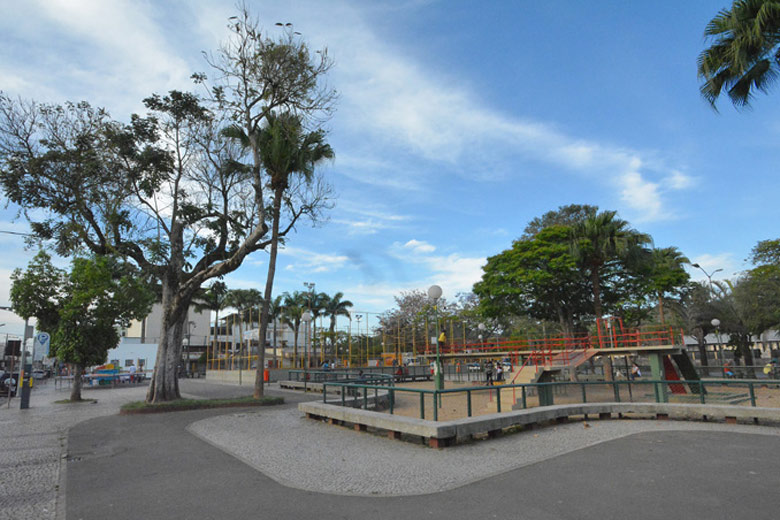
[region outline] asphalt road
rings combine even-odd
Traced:
[[[66,487],[67,519],[281,519],[292,518],[343,519],[488,519],[492,518],[533,519],[667,519],[684,518],[733,519],[777,519],[780,515],[780,453],[775,436],[715,432],[681,431],[642,433],[592,446],[445,492],[411,497],[357,497],[322,494],[284,486],[184,430],[191,422],[227,412],[220,409],[153,415],[99,417],[76,425],[69,433]]]

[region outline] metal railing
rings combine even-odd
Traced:
[[[601,402],[679,402],[708,404],[741,404],[749,402],[751,407],[757,406],[757,388],[774,388],[780,397],[780,379],[766,380],[737,380],[733,379],[713,381],[691,380],[652,380],[639,379],[631,380],[603,382],[599,381],[561,381],[541,383],[511,384],[496,386],[476,386],[464,388],[439,390],[419,389],[351,382],[324,382],[324,386],[341,386],[341,403],[346,406],[346,396],[363,396],[367,407],[367,397],[370,390],[376,395],[380,389],[389,393],[389,413],[394,415],[397,395],[416,394],[419,400],[419,418],[425,419],[426,397],[429,396],[433,407],[433,420],[438,421],[441,398],[461,394],[466,397],[465,417],[473,417],[473,397],[474,393],[495,392],[496,412],[502,413],[502,392],[519,390],[521,409],[534,408],[529,401],[529,397],[538,397],[538,406],[551,406],[556,396],[571,396],[573,388],[576,403]],[[599,387],[608,391],[594,396]],[[689,389],[683,394],[679,393],[684,384]],[[323,401],[333,403],[327,400],[325,388],[323,391]],[[725,387],[728,392],[718,391]]]

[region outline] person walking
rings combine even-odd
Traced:
[[[488,386],[492,386],[493,384],[493,367],[491,362],[487,362],[485,371],[486,377],[486,385]]]
[[[500,383],[503,382],[503,368],[501,363],[500,362],[496,364],[496,381]]]

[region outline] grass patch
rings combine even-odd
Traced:
[[[121,408],[119,413],[123,415],[151,413],[159,413],[190,410],[214,408],[244,407],[251,406],[269,406],[283,404],[285,399],[278,397],[265,397],[258,399],[257,400],[250,396],[246,397],[227,399],[205,399],[201,400],[191,399],[181,399],[163,403],[149,404],[144,401],[137,401],[125,404]]]
[[[62,399],[64,400],[60,400],[54,401],[54,404],[64,404],[85,403],[90,403],[92,404],[97,403],[97,399],[87,399],[75,400],[75,401],[68,399]]]

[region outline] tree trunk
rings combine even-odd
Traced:
[[[703,368],[708,366],[707,352],[705,340],[705,335],[703,329],[699,328],[694,329],[694,334],[697,339],[698,347],[701,360],[700,363]],[[703,371],[702,377],[708,377],[709,373],[706,367]]]
[[[162,279],[163,290],[162,299],[162,314],[161,333],[154,370],[146,399],[147,403],[156,403],[174,400],[180,398],[178,383],[178,368],[181,358],[182,343],[184,324],[187,319],[186,311],[189,306],[189,299],[183,299],[175,292],[177,288],[168,275]]]
[[[752,379],[756,378],[753,355],[751,347],[751,342],[749,334],[746,339],[741,342],[742,353],[742,357],[745,363],[747,371],[747,377]]]
[[[601,320],[602,316],[602,307],[600,297],[600,281],[598,269],[595,267],[591,267],[591,277],[593,286],[594,304],[594,308],[597,320]],[[607,356],[602,356],[602,363],[604,371],[604,375],[605,381],[613,381],[611,357]]]
[[[82,401],[81,389],[82,391],[82,378],[84,370],[82,364],[76,363],[74,366],[74,373],[73,386],[71,390],[70,399],[72,401]]]
[[[659,314],[660,318],[661,325],[664,325],[665,323],[664,317],[663,298],[661,294],[659,294],[658,297]]]
[[[272,297],[273,286],[278,247],[281,200],[283,193],[283,188],[276,188],[275,193],[273,206],[271,247],[265,289],[263,300],[259,336],[258,360],[253,397],[258,400],[264,396],[265,340],[268,324],[268,318],[270,305]]]

